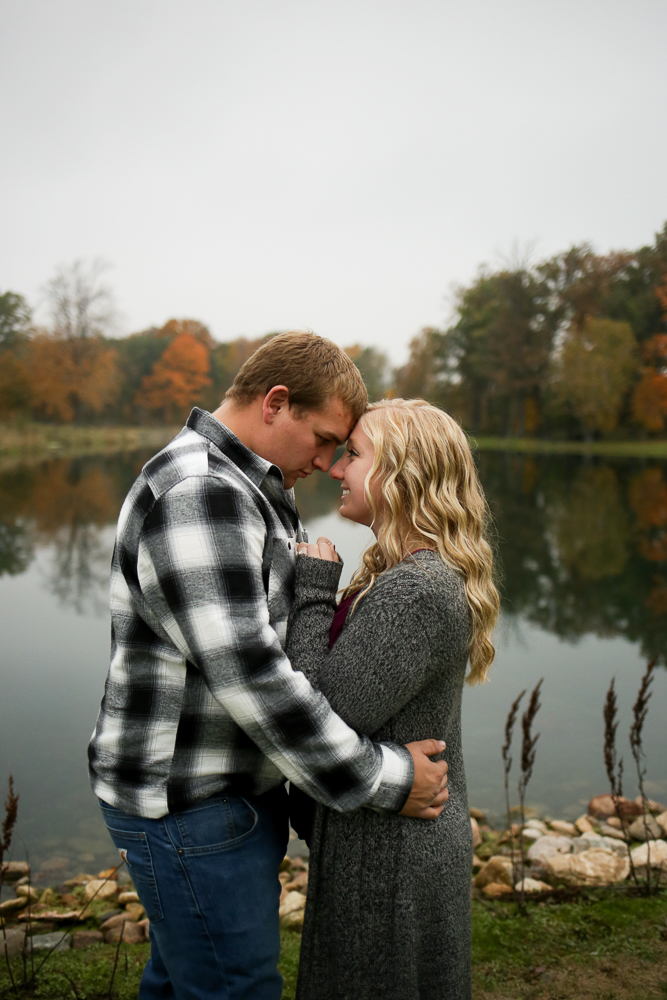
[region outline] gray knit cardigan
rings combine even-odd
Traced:
[[[327,647],[341,565],[304,556],[297,559],[295,600],[288,630],[287,653],[295,669],[303,671],[350,726],[380,742],[404,743],[433,737],[446,740],[450,797],[440,817],[432,822],[364,809],[345,815],[318,805],[311,846],[309,884],[296,1000],[470,1000],[470,914],[472,843],[461,743],[461,699],[472,624],[462,578],[433,552],[422,550],[382,574],[350,615],[331,653]]]

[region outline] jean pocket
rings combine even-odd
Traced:
[[[129,831],[113,828],[107,822],[107,827],[114,844],[125,862],[147,916],[152,923],[163,919],[163,915],[155,876],[150,848],[145,832],[135,831]]]
[[[183,856],[193,856],[224,851],[237,847],[253,834],[258,824],[258,813],[247,800],[239,796],[215,796],[215,798],[201,805],[173,815],[179,832],[180,842],[178,853]]]

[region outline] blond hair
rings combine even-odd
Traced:
[[[252,354],[241,367],[225,397],[243,405],[249,403],[259,395],[265,396],[275,385],[285,385],[289,390],[291,406],[303,411],[321,410],[333,397],[341,400],[356,421],[364,411],[368,402],[368,395],[360,372],[345,352],[330,340],[309,332],[288,332],[273,337]]]
[[[470,672],[466,680],[471,685],[483,682],[496,653],[490,637],[499,613],[499,594],[493,580],[493,552],[486,538],[490,517],[467,439],[460,426],[445,412],[421,399],[385,399],[370,405],[360,419],[359,426],[374,444],[374,462],[365,482],[366,497],[375,521],[379,511],[369,487],[372,481],[379,485],[382,519],[375,543],[364,552],[362,564],[343,594],[358,594],[357,600],[371,589],[377,576],[406,557],[406,548],[428,547],[436,551],[445,563],[462,575],[472,619],[472,634],[469,648]]]

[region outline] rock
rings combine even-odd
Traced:
[[[545,867],[549,859],[556,854],[565,854],[570,852],[572,848],[572,840],[561,835],[553,834],[540,837],[535,843],[531,845],[527,852],[527,856],[530,861],[542,867]]]
[[[637,818],[630,826],[628,830],[629,836],[633,839],[644,841],[659,839],[663,833],[661,825],[650,813]]]
[[[303,859],[299,857],[291,858],[291,867],[293,871],[308,871],[308,863]]]
[[[137,923],[126,921],[125,923],[111,928],[104,933],[104,940],[108,943],[118,943],[122,937],[122,941],[129,944],[137,944],[146,942],[146,935],[145,928]]]
[[[303,927],[305,911],[303,909],[298,911],[294,911],[287,914],[280,919],[281,927],[288,929],[297,930]]]
[[[588,814],[599,819],[605,819],[610,816],[619,815],[627,817],[641,815],[644,809],[635,802],[622,797],[618,798],[618,812],[614,800],[610,794],[606,794],[593,797],[588,805]]]
[[[120,908],[115,908],[97,916],[97,921],[100,926],[112,917],[123,913],[124,911]]]
[[[141,903],[138,894],[134,891],[126,891],[120,893],[117,898],[117,902],[121,907],[129,903]]]
[[[149,939],[149,935],[150,921],[147,917],[138,922],[138,926],[143,927],[145,935],[147,942]]]
[[[124,923],[135,923],[136,921],[132,920],[131,916],[123,911],[112,916],[102,923],[100,925],[100,930],[105,933],[115,927],[120,926]]]
[[[656,820],[665,835],[667,835],[667,810],[657,816]]]
[[[612,851],[620,857],[627,857],[628,849],[626,844],[615,839],[593,833],[572,839],[572,846],[573,852],[578,854],[591,849],[603,849]]]
[[[550,828],[558,833],[568,836],[575,837],[578,832],[576,825],[570,822],[562,820],[555,820],[550,822]]]
[[[520,880],[515,886],[515,891],[520,892],[523,884],[523,889],[524,893],[547,892],[552,892],[552,887],[548,884],[539,880],[527,877],[528,878],[524,878],[523,883]]]
[[[22,953],[25,945],[26,933],[25,928],[7,928],[4,932],[6,939],[7,957],[11,959],[16,957]],[[4,945],[2,935],[0,935],[0,956],[4,958]]]
[[[621,829],[612,826],[607,823],[600,823],[599,826],[600,834],[606,837],[625,842],[625,836]]]
[[[546,825],[543,821],[536,819],[531,819],[526,822],[524,829],[524,831],[527,829],[532,829],[538,831],[542,835],[548,835],[548,829]]]
[[[488,860],[475,877],[474,883],[477,888],[483,888],[488,885],[494,883],[499,883],[511,887],[513,883],[513,867],[511,859],[503,856],[494,856]]]
[[[12,861],[10,862],[3,862],[0,868],[0,872],[4,884],[11,884],[15,883],[22,878],[30,875],[30,865],[26,862]]]
[[[37,902],[40,897],[40,891],[34,887],[28,884],[24,884],[16,887],[16,897],[22,897],[33,902]]]
[[[18,919],[21,921],[37,921],[41,923],[45,921],[57,923],[55,924],[77,922],[86,918],[86,914],[81,915],[81,910],[60,911],[50,910],[46,909],[35,913],[27,910],[20,914]]]
[[[60,904],[60,897],[53,889],[48,888],[43,891],[39,897],[39,901],[42,906],[53,907]]]
[[[52,933],[46,934],[33,935],[29,940],[33,951],[42,950],[47,950],[62,951],[69,950],[72,942],[71,935],[61,931],[57,931]]]
[[[483,887],[482,892],[489,898],[497,899],[513,895],[513,890],[511,885],[507,885],[503,883],[491,882]]]
[[[293,891],[288,893],[279,908],[279,916],[282,918],[288,914],[305,908],[306,900],[302,894],[296,891]]]
[[[543,834],[539,830],[532,828],[524,828],[523,833],[523,837],[524,841],[528,840],[532,842],[540,838]]]
[[[650,840],[640,846],[635,848],[630,852],[633,864],[638,874],[646,875],[648,865],[652,869],[660,870],[662,873],[667,874],[667,842],[660,839]]]
[[[97,876],[97,879],[101,880],[116,879],[119,866],[115,866],[99,872]]]
[[[475,849],[482,844],[482,837],[477,820],[473,816],[470,819],[473,841],[473,849]]]
[[[651,813],[656,814],[660,814],[667,811],[667,806],[661,804],[649,798],[646,801],[646,806]],[[635,803],[641,806],[644,806],[644,801],[639,794],[635,799]]]
[[[141,903],[128,903],[125,908],[125,912],[135,923],[145,916],[145,909]]]
[[[293,879],[284,886],[283,891],[288,892],[296,890],[306,893],[308,881],[308,873],[303,871],[297,873]]]
[[[9,899],[2,903],[0,903],[0,916],[6,917],[17,913],[26,908],[28,901],[25,897],[16,897],[18,898]]]
[[[114,900],[118,894],[118,887],[115,881],[97,879],[93,879],[86,884],[83,897],[84,902],[90,902],[94,898],[100,900]]]
[[[486,862],[478,857],[477,854],[473,856],[472,866],[473,870],[483,867]]]
[[[575,821],[575,825],[580,834],[595,833],[594,828],[592,824],[588,819],[587,815],[582,815]]]
[[[86,873],[81,873],[73,878],[64,881],[63,885],[68,886],[72,886],[84,885],[89,881],[93,880],[94,876]]]
[[[619,830],[622,830],[623,824],[622,819],[616,816],[611,816],[605,821],[608,825],[613,827]]]
[[[285,856],[280,864],[279,868],[279,872],[291,871],[292,864],[292,860],[289,856]]]
[[[629,872],[629,859],[620,857],[613,852],[598,848],[594,848],[577,854],[552,856],[547,865],[547,869],[550,875],[571,885],[580,886],[599,886],[615,884],[624,880]]]
[[[77,949],[86,948],[94,944],[101,943],[103,940],[103,934],[99,931],[79,931],[72,934],[72,948]]]
[[[469,810],[470,817],[478,821],[485,821],[486,817],[484,812],[476,808],[471,807]]]

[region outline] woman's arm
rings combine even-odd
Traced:
[[[296,558],[295,585],[295,596],[288,624],[286,653],[294,669],[303,672],[313,686],[317,686],[317,678],[321,664],[326,661],[329,650],[329,634],[336,607],[336,596],[343,563],[300,555]]]

